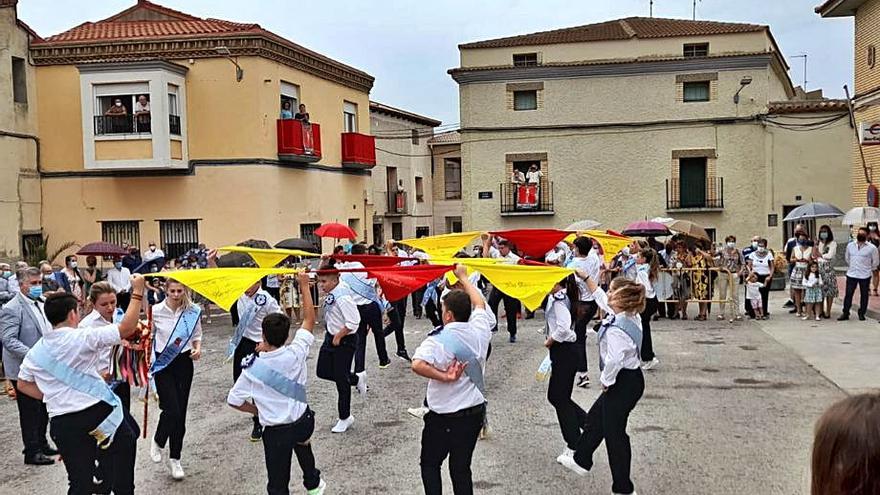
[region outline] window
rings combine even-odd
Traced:
[[[418,145],[419,143],[419,132],[416,128],[411,130],[411,134],[412,144],[414,145]]]
[[[710,81],[701,81],[697,82],[683,82],[683,102],[706,102],[710,100]]]
[[[172,84],[168,84],[168,101],[169,123],[169,131],[171,135],[181,136],[180,121],[180,115],[178,107],[178,87]]]
[[[708,57],[709,43],[698,43],[694,44],[684,44],[683,49],[683,54],[685,58],[702,57]]]
[[[360,231],[360,219],[356,218],[349,218],[348,221],[348,225],[355,233],[359,233]]]
[[[32,258],[37,257],[38,259],[42,257],[43,252],[41,248],[44,247],[44,239],[42,233],[31,233],[29,234],[22,234],[21,239],[21,254],[23,259],[33,264]]]
[[[112,243],[121,246],[125,244],[132,246],[140,246],[139,229],[139,221],[101,221],[102,241]]]
[[[395,240],[401,240],[403,237],[403,228],[401,222],[394,222],[391,224],[392,228],[392,238]]]
[[[178,258],[191,249],[197,248],[199,243],[198,232],[198,220],[194,219],[186,220],[159,220],[160,240],[160,244],[166,256],[167,260]]]
[[[416,202],[424,202],[424,182],[422,177],[415,177],[415,184]]]
[[[28,102],[27,97],[26,68],[25,58],[11,57],[12,71],[13,95],[14,102],[26,104]]]
[[[281,80],[280,112],[280,118],[292,118],[297,113],[300,99],[299,92],[299,86]]]
[[[524,91],[513,91],[514,103],[514,110],[518,111],[529,110],[537,110],[537,90],[528,90]]]
[[[309,223],[307,224],[300,224],[300,237],[311,242],[320,253],[321,243],[319,237],[315,234],[315,230],[321,225],[318,223]]]
[[[343,114],[344,120],[344,132],[349,133],[354,133],[358,132],[357,119],[357,105],[353,103],[345,101],[344,104],[344,110]]]
[[[94,118],[95,124],[95,135],[145,133],[151,133],[151,119],[149,87],[147,83],[117,83],[113,84],[93,85],[95,98]]]
[[[707,206],[707,158],[703,157],[698,157],[694,158],[679,158],[679,195],[681,208],[701,208]]]
[[[516,67],[532,67],[538,65],[538,53],[524,53],[522,54],[513,54],[513,65]]]
[[[430,228],[427,226],[417,226],[415,232],[415,236],[416,238],[427,237],[430,235]]]
[[[456,159],[446,159],[444,162],[444,175],[445,199],[461,199],[461,158]]]
[[[462,232],[462,221],[461,217],[445,217],[447,233],[457,233]]]

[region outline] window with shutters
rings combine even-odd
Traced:
[[[711,85],[710,81],[698,81],[694,82],[683,82],[683,102],[706,102],[710,101],[710,89]]]
[[[159,220],[160,236],[160,244],[168,260],[177,258],[181,256],[191,249],[197,248],[199,243],[198,234],[198,220],[194,219],[187,219],[183,220]]]
[[[346,101],[344,103],[343,115],[344,119],[344,132],[349,133],[354,133],[358,132],[357,117],[357,104]]]
[[[129,221],[101,221],[102,236],[102,240],[120,246],[128,245],[131,246],[140,246],[139,226],[140,221],[134,220]]]

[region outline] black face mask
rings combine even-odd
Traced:
[[[866,235],[861,233],[859,233],[856,238],[858,242],[862,242],[862,243],[866,241]]]

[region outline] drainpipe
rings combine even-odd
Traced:
[[[35,145],[35,153],[36,169],[38,180],[38,182],[41,174],[40,153],[40,142],[38,137],[34,135],[1,130],[0,131],[0,137],[6,137],[29,140],[33,141]],[[23,229],[23,212],[21,206],[21,175],[20,172],[17,176],[17,183],[16,192],[18,196],[19,205],[18,220],[18,232],[21,233]],[[40,210],[41,224],[42,226],[42,205],[40,205]]]

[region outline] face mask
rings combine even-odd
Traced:
[[[73,262],[69,262],[71,263],[69,264],[70,268],[77,268],[78,264],[78,262],[74,261]]]
[[[754,249],[758,249],[758,243],[755,241],[754,240],[751,244],[752,248]]]
[[[122,103],[121,102],[117,102],[116,101],[115,106],[120,107],[122,106]]]
[[[44,274],[43,277],[44,280],[51,280],[53,277],[53,275],[51,274]]]
[[[156,250],[156,246],[150,246],[150,251],[154,251]]]
[[[825,232],[821,232],[819,235],[819,238],[822,240],[826,240],[828,236],[829,235]]]
[[[870,226],[869,228],[870,232],[871,230],[872,232],[877,230],[878,229],[874,226]]]
[[[122,265],[122,263],[120,262],[116,262],[115,261],[114,266],[117,269],[121,269]]]
[[[150,271],[154,273],[159,271],[157,267],[153,266]]]
[[[735,248],[735,242],[728,242],[727,245],[728,248],[733,249]]]
[[[629,256],[631,251],[629,246],[627,246],[622,249],[622,253],[627,256]]]
[[[12,272],[10,271],[6,271],[2,272],[2,277],[6,279],[7,279],[12,276]]]
[[[762,246],[760,246],[757,248],[757,252],[762,255],[766,253],[767,251],[766,247]]]
[[[29,289],[28,293],[29,297],[33,299],[37,299],[41,297],[43,292],[43,289],[41,285],[36,285],[38,286],[31,286]]]
[[[806,242],[806,240],[804,239],[798,239],[797,242],[798,245],[804,245]]]

